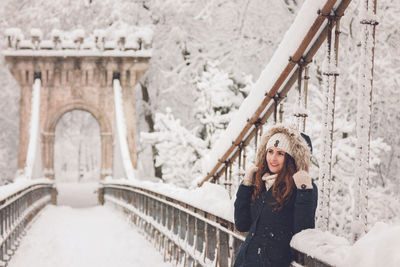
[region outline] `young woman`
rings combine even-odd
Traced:
[[[314,228],[314,220],[317,203],[317,188],[308,175],[310,164],[311,153],[310,149],[311,143],[308,136],[303,137],[297,130],[280,124],[272,127],[263,135],[257,150],[256,163],[246,171],[244,179],[239,187],[235,204],[235,226],[239,232],[249,232],[238,252],[234,267],[265,267],[270,266],[282,267],[290,265],[291,259],[290,241],[293,235],[306,228]]]

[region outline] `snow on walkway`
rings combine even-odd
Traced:
[[[57,182],[56,184],[57,192],[58,190],[57,203],[59,205],[65,205],[70,206],[76,208],[89,207],[98,205],[98,200],[97,191],[99,186],[98,182],[79,183],[75,182]]]
[[[161,254],[133,227],[121,213],[108,206],[99,206],[77,209],[65,206],[48,205],[39,215],[28,230],[15,254],[12,258],[8,266],[13,267],[127,267],[137,266],[142,267],[150,266],[155,267],[172,266],[163,262]]]

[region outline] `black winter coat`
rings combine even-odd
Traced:
[[[264,190],[256,200],[255,203],[251,203],[251,198],[254,188],[253,186],[248,186],[240,185],[235,203],[235,209],[234,216],[236,229],[241,232],[249,232],[245,240],[238,252],[234,267],[280,267],[289,266],[291,261],[291,252],[289,244],[293,235],[304,229],[315,227],[315,211],[317,206],[318,194],[316,185],[313,182],[313,189],[296,189],[291,198],[281,211],[273,211],[273,207],[266,203],[274,202],[272,195],[272,187],[268,191]]]

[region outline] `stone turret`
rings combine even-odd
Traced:
[[[82,51],[113,52],[117,51],[134,52],[147,53],[148,55],[151,50],[152,36],[152,30],[148,28],[140,28],[132,34],[128,34],[128,32],[124,30],[119,30],[108,34],[114,37],[110,38],[105,30],[97,29],[89,37],[85,37],[85,31],[82,29],[77,29],[70,33],[64,33],[57,29],[52,29],[50,36],[50,40],[45,40],[40,29],[31,29],[30,34],[30,39],[25,39],[24,36],[19,28],[10,28],[5,31],[8,46],[8,50],[37,50],[42,51],[47,50],[58,51],[73,50]]]

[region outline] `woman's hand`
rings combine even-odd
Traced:
[[[300,170],[293,175],[293,178],[297,188],[300,189],[312,189],[313,187],[311,181],[311,179],[308,173],[309,172],[303,171],[305,170]]]
[[[247,169],[243,180],[242,183],[243,185],[248,186],[252,186],[254,183],[254,176],[258,169],[258,166],[257,168],[254,164]]]

